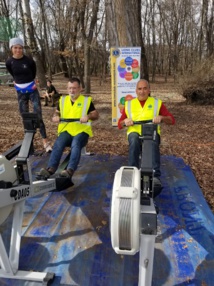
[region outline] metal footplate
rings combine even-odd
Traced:
[[[6,273],[2,270],[0,268],[0,277],[5,278],[11,279],[16,279],[30,281],[34,281],[43,283],[40,285],[49,285],[49,284],[54,278],[55,274],[50,272],[51,273],[38,272],[20,271],[22,270],[17,271],[14,275],[12,274]]]

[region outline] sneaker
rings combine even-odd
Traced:
[[[161,188],[162,185],[160,179],[158,177],[154,177],[153,180],[155,186],[160,186]]]
[[[50,153],[52,150],[52,148],[49,143],[45,143],[47,144],[44,144],[45,151],[48,153]]]
[[[38,177],[42,178],[47,179],[52,175],[54,174],[54,170],[52,168],[48,168],[48,169],[43,168],[37,173],[37,177]]]
[[[64,170],[60,173],[60,177],[72,178],[74,171],[71,169],[66,169],[68,170]]]
[[[160,180],[158,179],[160,178],[155,177],[153,178],[154,188],[154,192],[153,196],[155,197],[159,195],[161,192],[163,188]]]

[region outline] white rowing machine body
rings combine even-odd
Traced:
[[[111,238],[112,246],[116,253],[120,254],[133,255],[139,251],[140,243],[140,184],[141,180],[140,175],[140,170],[135,167],[128,167],[124,166],[117,170],[115,175],[112,193],[111,214]]]

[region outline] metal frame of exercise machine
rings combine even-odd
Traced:
[[[33,113],[23,113],[23,120],[25,131],[24,139],[21,145],[17,147],[15,153],[18,149],[19,152],[14,165],[4,156],[0,154],[0,225],[4,222],[13,210],[13,217],[9,252],[8,254],[1,233],[0,236],[0,277],[5,278],[17,279],[35,281],[40,281],[46,286],[54,277],[54,273],[26,271],[19,270],[19,265],[20,247],[22,231],[22,224],[24,211],[25,201],[27,198],[43,194],[50,191],[56,190],[60,191],[66,187],[74,185],[66,178],[52,178],[44,180],[33,181],[32,176],[29,156],[33,151],[33,140],[36,130],[39,126],[37,114]]]

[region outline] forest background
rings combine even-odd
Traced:
[[[40,91],[46,87],[46,78],[52,79],[60,91],[65,92],[67,79],[72,76],[78,76],[81,80],[84,89],[84,93],[92,95],[103,119],[95,125],[95,134],[94,141],[89,142],[89,146],[97,153],[106,153],[122,155],[127,155],[127,145],[124,134],[118,136],[118,130],[112,131],[111,118],[110,47],[141,46],[141,77],[150,81],[153,95],[163,99],[167,106],[176,118],[176,124],[174,128],[163,127],[162,154],[180,156],[190,165],[203,192],[210,206],[214,210],[213,188],[214,182],[212,173],[214,158],[213,152],[214,138],[213,125],[214,81],[214,62],[213,58],[214,44],[214,0],[132,0],[128,1],[122,0],[20,0],[16,1],[8,0],[0,0],[0,62],[4,62],[10,54],[9,47],[9,38],[20,36],[25,40],[25,52],[35,59],[37,66],[37,75]],[[0,118],[1,124],[0,153],[4,151],[22,139],[23,134],[21,121],[17,111],[15,91],[2,81],[0,88]],[[47,125],[55,130],[48,132],[53,141],[56,135],[56,127],[52,127],[49,116],[51,112],[43,109],[43,113]],[[122,148],[108,147],[105,142],[122,143]],[[116,136],[117,140],[112,140],[112,133]],[[38,149],[39,145],[35,139]]]

